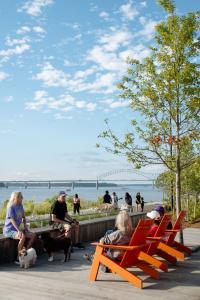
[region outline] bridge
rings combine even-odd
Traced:
[[[149,173],[144,173],[134,169],[116,169],[104,173],[100,175],[95,179],[89,179],[83,180],[85,179],[73,180],[74,179],[64,180],[18,180],[0,181],[0,188],[17,187],[29,188],[38,187],[45,187],[51,189],[49,188],[56,187],[60,187],[73,189],[77,186],[86,186],[84,187],[90,186],[95,187],[98,189],[101,184],[101,183],[110,182],[136,182],[140,183],[145,182],[149,183],[150,182],[154,187],[155,181],[158,175]],[[122,173],[136,174],[140,178],[125,179],[127,178],[117,179],[110,179],[106,178],[108,177]]]

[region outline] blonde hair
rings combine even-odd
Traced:
[[[115,226],[120,230],[123,231],[128,232],[132,231],[132,222],[130,217],[127,211],[123,210],[124,211],[120,211],[116,218]]]
[[[15,191],[17,192],[12,192],[9,200],[7,206],[7,208],[13,205],[17,205],[18,203],[19,198],[23,198],[22,193],[19,191]]]

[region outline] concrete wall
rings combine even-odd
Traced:
[[[103,236],[108,229],[114,228],[115,222],[115,216],[113,217],[108,217],[95,219],[88,221],[84,221],[80,222],[80,242],[89,242],[96,241]],[[17,259],[17,247],[18,241],[3,237],[3,235],[0,235],[0,264],[11,262]],[[36,233],[38,237],[37,241],[35,242],[33,246],[36,250],[38,255],[43,252],[43,246],[42,242],[39,237],[41,233],[46,232],[53,229],[49,227],[39,228],[31,230]],[[135,214],[130,214],[134,228],[136,226],[139,220],[145,217],[146,213],[139,213]]]

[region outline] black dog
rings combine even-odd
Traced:
[[[64,251],[64,262],[70,260],[71,255],[71,251],[72,243],[70,238],[66,237],[65,236],[65,235],[58,230],[55,231],[50,233],[45,233],[41,234],[41,238],[43,242],[44,248],[47,252],[49,257],[48,261],[53,261],[53,252],[63,249]]]

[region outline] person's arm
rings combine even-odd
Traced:
[[[51,216],[52,214],[52,220],[53,222],[60,223],[64,224],[65,222],[65,221],[58,219],[55,214],[52,213]]]
[[[65,220],[73,223],[78,223],[76,224],[80,223],[75,219],[72,218],[68,213],[67,211],[65,215]]]

